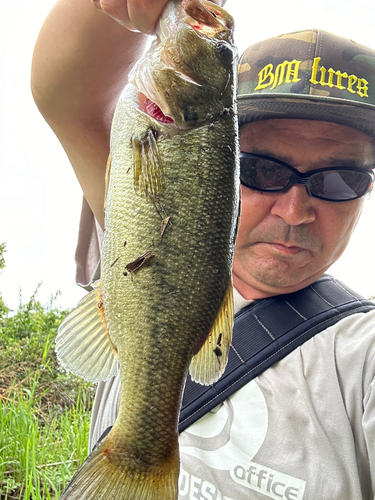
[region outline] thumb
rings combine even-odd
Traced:
[[[148,34],[154,34],[156,24],[168,0],[91,0],[95,7],[111,17],[117,22],[131,31],[139,31]]]

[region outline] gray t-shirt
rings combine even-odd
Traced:
[[[264,372],[183,432],[180,436],[181,463],[179,500],[261,500],[266,498],[292,500],[369,500],[375,497],[375,311],[350,316],[320,333]],[[119,400],[119,377],[99,383],[93,410],[90,438],[90,449],[107,427],[115,422]],[[237,310],[248,303],[236,292],[235,302]],[[88,267],[82,261],[81,267]]]

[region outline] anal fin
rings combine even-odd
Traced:
[[[92,284],[94,290],[87,294],[79,303],[77,307],[64,319],[59,328],[56,340],[56,352],[58,360],[64,368],[89,381],[96,382],[110,378],[118,372],[117,350],[110,338],[106,323],[100,289],[100,280]]]
[[[192,380],[203,385],[210,385],[219,379],[223,373],[227,364],[231,342],[234,320],[233,297],[233,288],[232,281],[230,280],[220,309],[210,332],[205,342],[196,355],[192,359],[189,370]]]

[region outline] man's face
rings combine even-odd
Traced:
[[[284,193],[269,193],[259,192],[242,186],[241,222],[237,239],[233,267],[234,285],[245,298],[253,299],[297,291],[315,281],[337,260],[344,250],[356,225],[362,209],[364,198],[343,202],[329,202],[310,197],[304,185],[296,184]],[[240,145],[242,151],[269,156],[285,162],[303,172],[326,167],[343,166],[371,167],[375,164],[372,141],[368,136],[351,128],[323,121],[284,119],[272,119],[245,124],[240,131]]]

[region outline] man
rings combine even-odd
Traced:
[[[310,30],[274,38],[250,47],[241,59],[239,67],[239,111],[241,152],[242,211],[233,269],[233,279],[236,290],[235,305],[237,312],[252,300],[299,291],[315,282],[343,252],[361,213],[365,195],[372,186],[371,170],[375,164],[373,136],[375,132],[375,83],[372,76],[374,51],[327,33]],[[375,408],[374,401],[375,345],[374,312],[349,316],[315,336],[246,385],[222,404],[181,434],[181,452],[180,499],[260,499],[264,498],[340,500],[370,499],[375,497]],[[126,81],[127,70],[140,55],[144,41],[143,35],[125,30],[123,26],[151,33],[165,2],[127,0],[95,1],[97,11],[85,0],[59,0],[50,15],[38,39],[33,64],[33,91],[37,104],[64,146],[78,177],[88,204],[84,206],[78,254],[78,280],[86,285],[94,278],[103,221],[104,173],[108,150],[110,122],[118,96]],[[99,385],[93,412],[91,447],[116,417],[119,380],[113,379]]]

